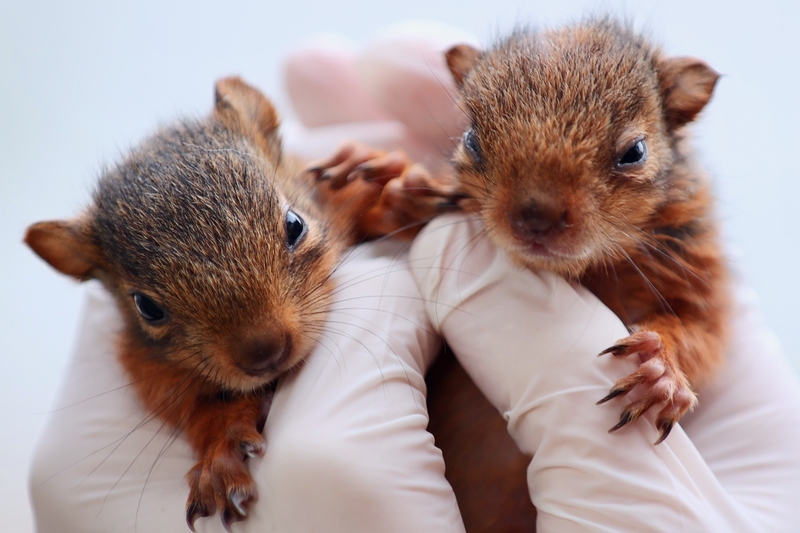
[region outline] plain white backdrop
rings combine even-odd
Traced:
[[[213,81],[220,76],[238,73],[261,88],[286,110],[280,75],[281,57],[318,32],[338,32],[358,42],[367,42],[377,28],[408,19],[432,19],[471,31],[486,44],[518,23],[555,25],[579,18],[590,11],[622,14],[647,30],[673,54],[701,56],[723,75],[714,98],[695,131],[702,159],[715,177],[726,239],[738,252],[739,273],[760,294],[764,314],[800,370],[800,284],[797,273],[800,262],[800,171],[800,27],[800,4],[788,1],[732,2],[724,0],[616,1],[544,0],[456,1],[405,0],[401,2],[296,0],[291,2],[131,1],[74,0],[70,2],[2,0],[0,7],[0,274],[0,415],[5,435],[0,441],[0,509],[5,531],[28,533],[33,528],[27,501],[27,470],[33,446],[48,415],[72,345],[83,289],[52,271],[20,243],[26,226],[34,221],[75,215],[89,198],[91,187],[101,168],[158,125],[179,116],[203,114],[211,109]]]

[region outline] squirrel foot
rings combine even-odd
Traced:
[[[220,510],[222,523],[225,529],[230,532],[232,523],[246,518],[248,505],[257,499],[256,485],[247,467],[248,459],[263,455],[265,451],[265,441],[261,434],[254,428],[239,427],[230,429],[228,435],[222,440],[209,448],[204,456],[189,472],[186,476],[190,489],[186,510],[186,520],[191,530],[195,531],[194,524],[197,519],[209,516]]]
[[[309,165],[307,171],[315,175],[317,181],[329,181],[331,189],[339,189],[360,178],[367,179],[383,186],[391,179],[400,176],[407,167],[411,165],[409,158],[401,151],[386,152],[375,149],[356,141],[344,141],[332,156]]]
[[[640,386],[646,389],[642,397],[628,406],[621,414],[619,423],[608,431],[613,432],[636,420],[655,404],[666,403],[656,418],[656,426],[660,433],[660,437],[654,444],[660,444],[669,434],[675,423],[688,411],[696,405],[697,400],[684,375],[674,364],[669,356],[659,334],[653,331],[641,331],[619,341],[613,346],[603,351],[599,355],[611,354],[618,357],[638,354],[642,362],[638,370],[616,382],[607,396],[597,402],[598,406],[616,397],[625,395],[635,388]]]
[[[341,204],[340,210],[351,211],[359,233],[369,237],[400,233],[412,237],[423,224],[439,214],[459,209],[459,203],[465,197],[457,192],[457,182],[450,176],[434,176],[420,164],[413,164],[403,151],[382,152],[355,141],[345,141],[334,155],[309,166],[307,171],[313,175],[321,186],[328,187],[328,202]]]

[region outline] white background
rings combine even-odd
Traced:
[[[85,204],[99,169],[156,126],[182,114],[203,114],[211,108],[213,80],[223,75],[238,73],[260,87],[286,109],[279,74],[281,56],[317,32],[340,32],[359,42],[367,42],[375,29],[403,20],[425,18],[448,23],[477,34],[485,44],[517,23],[556,25],[595,11],[625,14],[647,30],[673,54],[700,56],[723,74],[716,95],[696,131],[702,159],[715,176],[726,237],[741,253],[738,263],[742,276],[759,292],[765,317],[781,339],[796,368],[800,368],[799,284],[800,176],[800,17],[800,3],[775,1],[746,2],[683,0],[633,2],[555,1],[457,1],[407,0],[387,2],[285,0],[280,2],[138,1],[0,1],[0,329],[0,415],[4,433],[0,441],[0,511],[4,531],[25,533],[33,529],[27,502],[26,475],[32,449],[51,408],[74,336],[82,288],[51,271],[20,243],[26,225],[38,220],[71,216]]]

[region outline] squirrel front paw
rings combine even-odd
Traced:
[[[231,524],[246,518],[248,506],[257,499],[256,485],[248,469],[248,460],[263,455],[265,450],[265,441],[261,434],[253,428],[234,430],[216,445],[212,445],[201,459],[189,472],[186,476],[190,489],[186,510],[186,520],[191,530],[195,532],[194,523],[199,518],[210,516],[220,510],[222,523],[227,531],[231,531]]]
[[[332,189],[339,189],[358,179],[367,179],[383,187],[389,180],[399,177],[411,164],[406,154],[400,151],[385,152],[356,141],[344,141],[333,155],[329,157],[311,164],[307,170],[316,176],[318,181],[328,181]]]
[[[656,426],[661,435],[655,444],[662,442],[669,434],[674,425],[684,414],[695,406],[697,402],[696,396],[683,373],[677,368],[663,343],[659,334],[653,331],[641,331],[619,341],[613,346],[603,351],[599,355],[611,354],[620,357],[638,354],[642,362],[638,369],[630,375],[620,379],[613,386],[609,394],[596,403],[599,405],[617,397],[624,396],[637,387],[645,389],[642,397],[629,405],[621,414],[619,423],[608,431],[613,432],[636,420],[653,406],[662,403],[666,404],[657,415]]]
[[[384,152],[355,141],[344,142],[333,156],[308,166],[308,171],[316,178],[318,183],[328,188],[327,202],[336,204],[340,210],[349,211],[358,231],[366,236],[371,237],[400,233],[413,236],[423,224],[439,214],[459,209],[459,203],[464,197],[457,192],[457,181],[450,176],[434,176],[422,165],[412,163],[403,151]]]

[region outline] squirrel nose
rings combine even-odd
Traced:
[[[509,220],[512,231],[520,238],[526,241],[541,241],[552,237],[563,231],[567,226],[567,210],[556,206],[542,204],[535,201],[532,201],[509,213]]]
[[[277,369],[282,363],[288,359],[292,351],[292,339],[287,332],[284,337],[276,336],[267,336],[249,340],[241,344],[234,354],[234,359],[237,366],[248,375],[255,376],[260,376]]]

